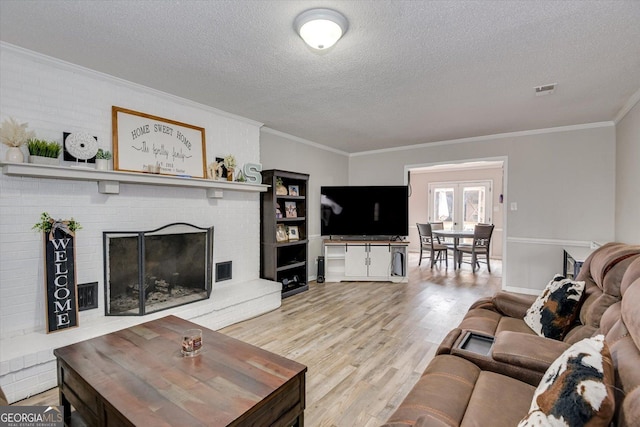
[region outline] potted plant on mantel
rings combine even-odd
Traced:
[[[112,155],[110,151],[99,148],[96,154],[96,169],[99,170],[108,170],[109,168],[109,161],[112,157]]]
[[[28,141],[27,145],[30,155],[29,162],[35,164],[55,165],[59,165],[59,156],[61,151],[61,147],[56,141],[51,141],[41,140],[33,138]]]
[[[22,163],[24,160],[24,155],[20,147],[26,143],[30,139],[35,137],[35,132],[27,130],[28,123],[18,123],[14,118],[10,118],[3,121],[2,125],[0,128],[0,141],[9,148],[6,153],[6,160],[9,162]]]

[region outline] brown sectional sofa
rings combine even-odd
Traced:
[[[529,411],[535,391],[548,367],[571,345],[587,337],[602,334],[611,353],[615,375],[615,412],[612,424],[621,427],[640,426],[640,247],[616,243],[609,243],[596,250],[585,262],[577,279],[586,281],[578,318],[562,341],[540,337],[528,327],[522,318],[536,297],[503,292],[497,293],[494,297],[481,299],[471,307],[458,328],[451,331],[440,346],[436,356],[428,366],[420,379],[385,425],[386,427],[425,426],[516,426]],[[490,350],[464,348],[471,333],[493,340]]]

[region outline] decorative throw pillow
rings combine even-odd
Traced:
[[[610,353],[602,334],[578,342],[565,351],[560,357],[553,362],[544,375],[534,394],[529,414],[518,423],[518,427],[561,426],[608,426],[614,416],[615,404],[613,389],[614,383],[614,369]]]
[[[585,285],[584,281],[577,282],[566,278],[561,275],[555,275],[553,279],[547,285],[543,292],[536,300],[527,311],[524,320],[526,324],[540,336],[558,340],[562,340],[565,334],[573,322],[577,314]]]

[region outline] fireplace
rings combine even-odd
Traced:
[[[211,291],[213,255],[213,228],[201,228],[187,223],[174,223],[151,231],[125,232],[111,231],[103,233],[105,293],[105,314],[109,316],[139,316],[209,298]]]

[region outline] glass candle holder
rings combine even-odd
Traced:
[[[182,347],[181,351],[184,356],[193,356],[197,355],[200,351],[202,347],[202,330],[198,329],[190,329],[183,332]]]

